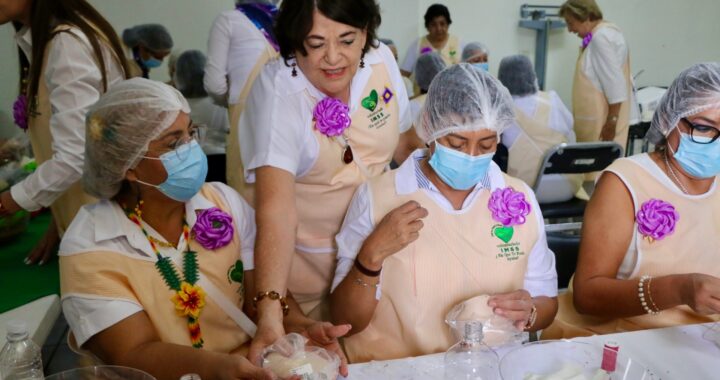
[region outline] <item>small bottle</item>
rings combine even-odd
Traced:
[[[7,325],[7,342],[0,353],[0,379],[7,380],[25,380],[44,379],[41,350],[29,337],[27,329],[26,323],[21,321],[10,321]]]
[[[483,343],[482,323],[478,321],[469,321],[464,323],[460,323],[458,327],[461,329],[462,340],[453,346],[446,352],[444,360],[445,368],[445,380],[494,380],[499,379],[499,360],[497,354],[491,349]]]

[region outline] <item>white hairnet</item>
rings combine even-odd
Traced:
[[[431,53],[423,54],[417,59],[414,70],[416,81],[421,90],[426,91],[428,90],[433,79],[436,75],[446,67],[446,64],[438,52],[432,52]]]
[[[662,144],[667,136],[676,126],[681,118],[693,115],[707,110],[720,108],[720,63],[714,62],[696,64],[681,72],[677,78],[673,81],[668,90],[663,96],[658,107],[655,112],[648,134],[647,139],[654,144]]]
[[[177,89],[187,98],[198,98],[207,96],[207,92],[204,88],[203,82],[206,59],[205,55],[199,50],[189,50],[182,53],[177,59],[175,65],[174,81]]]
[[[181,112],[190,113],[189,105],[180,92],[163,83],[142,78],[133,78],[114,85],[90,108],[86,117],[86,146],[83,176],[83,184],[87,193],[101,199],[109,199],[115,196],[120,189],[127,170],[135,166],[148,149],[148,144],[174,123]]]
[[[498,78],[503,85],[508,89],[511,95],[520,96],[532,95],[538,91],[537,77],[532,63],[528,57],[523,55],[513,55],[504,58],[501,60],[498,73]]]
[[[486,45],[482,43],[478,42],[471,42],[467,43],[463,49],[462,56],[462,61],[464,62],[476,55],[481,54],[488,54],[489,56],[489,51]]]
[[[141,24],[124,30],[122,34],[123,43],[132,49],[140,45],[154,52],[162,52],[171,50],[173,46],[173,41],[171,36],[167,29],[163,25],[157,24]]]
[[[473,131],[488,129],[496,131],[500,135],[513,121],[515,116],[513,101],[507,89],[487,72],[474,68],[471,64],[461,63],[449,67],[438,74],[430,86],[427,98],[416,126],[417,135],[426,143],[451,133]]]

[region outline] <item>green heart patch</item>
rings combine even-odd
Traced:
[[[514,230],[512,226],[495,226],[492,231],[493,235],[500,239],[501,240],[505,243],[507,243],[512,239],[514,232]]]
[[[363,99],[362,100],[361,105],[365,108],[371,112],[372,112],[376,109],[378,102],[379,97],[377,91],[373,89],[369,95]]]
[[[229,268],[227,275],[229,283],[236,282],[242,284],[244,277],[244,268],[243,264],[241,260],[237,260],[235,264]]]

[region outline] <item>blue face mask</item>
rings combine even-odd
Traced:
[[[481,62],[483,63],[472,63],[472,66],[482,71],[488,72],[489,70],[489,63],[485,62]]]
[[[487,174],[488,169],[494,153],[490,153],[478,156],[472,156],[446,147],[440,144],[436,140],[434,153],[430,159],[429,164],[443,181],[454,189],[459,190],[467,190],[473,187],[483,179]]]
[[[145,68],[151,69],[156,68],[161,66],[162,62],[162,61],[157,59],[153,57],[150,58],[146,60],[142,60],[143,64],[147,67]]]
[[[186,202],[199,192],[205,181],[208,170],[207,158],[197,141],[193,140],[190,142],[182,145],[175,150],[165,153],[158,158],[150,157],[144,157],[150,159],[157,159],[161,160],[167,173],[167,179],[159,185],[153,185],[139,180],[137,182],[157,188],[168,197],[181,202]]]
[[[692,140],[691,136],[681,132],[678,149],[674,156],[682,168],[689,174],[698,178],[709,178],[720,174],[720,139],[710,143],[697,143]],[[696,136],[695,140],[708,142],[712,139],[708,137]]]

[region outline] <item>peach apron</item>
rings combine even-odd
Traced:
[[[663,239],[651,242],[638,231],[636,222],[634,229],[638,263],[630,278],[638,281],[642,275],[649,275],[654,277],[684,273],[703,273],[720,278],[720,257],[717,253],[717,247],[720,247],[720,191],[716,190],[702,198],[682,196],[668,188],[650,172],[633,159],[625,158],[616,161],[606,170],[615,174],[621,179],[631,194],[635,212],[646,202],[651,199],[660,199],[673,205],[680,215],[674,232]],[[545,339],[603,334],[708,322],[720,319],[720,315],[707,316],[697,314],[685,305],[665,310],[657,315],[645,314],[628,318],[612,319],[593,317],[579,314],[574,308],[572,289],[559,297],[559,309],[555,322],[541,335]]]
[[[429,216],[423,220],[424,224],[418,240],[385,260],[381,279],[382,295],[369,325],[362,332],[345,339],[345,347],[350,361],[354,363],[372,360],[384,360],[442,352],[454,344],[449,328],[444,322],[445,315],[456,304],[478,295],[514,291],[523,287],[529,254],[538,239],[537,210],[532,210],[525,224],[513,227],[510,234],[493,233],[501,225],[492,218],[488,203],[491,192],[483,189],[467,210],[449,212],[439,205],[422,189],[406,195],[398,195],[396,191],[396,172],[392,171],[370,181],[373,215],[375,225],[390,211],[408,201],[415,200],[428,210]],[[505,185],[524,192],[527,187],[522,181],[503,175]]]

